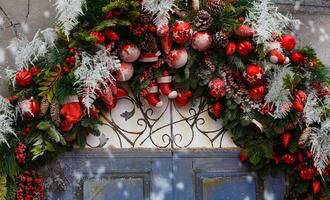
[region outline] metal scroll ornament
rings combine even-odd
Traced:
[[[225,130],[222,126],[220,121],[216,121],[209,117],[208,112],[208,106],[205,99],[201,98],[198,100],[195,106],[188,106],[188,108],[178,108],[174,101],[166,98],[162,99],[165,105],[161,108],[153,108],[148,106],[143,100],[136,96],[130,95],[119,99],[117,107],[110,112],[103,115],[104,125],[100,128],[102,133],[100,137],[89,136],[87,140],[90,147],[94,148],[105,147],[128,148],[132,147],[151,148],[196,148],[201,147],[206,148],[223,147],[228,146],[228,140],[230,145],[232,145],[231,141]]]

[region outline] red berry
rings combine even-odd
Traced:
[[[292,135],[290,133],[286,133],[281,136],[282,143],[285,148],[288,148],[290,143],[292,139]]]
[[[291,59],[292,63],[296,64],[300,64],[304,62],[305,61],[305,57],[299,52],[297,51],[293,51],[291,55]]]
[[[63,69],[64,73],[68,73],[67,74],[71,72],[69,71],[71,71],[69,67],[65,66]]]
[[[239,158],[241,162],[247,161],[249,159],[248,154],[245,150],[244,150],[240,151],[240,153]]]
[[[71,62],[70,57],[69,57],[65,59],[65,62],[68,64]]]
[[[70,54],[74,54],[75,53],[75,49],[74,48],[70,48],[69,51]]]

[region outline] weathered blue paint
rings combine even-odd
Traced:
[[[125,150],[94,150],[74,151],[66,154],[59,159],[66,181],[66,190],[60,192],[50,189],[49,199],[74,200],[72,199],[83,200],[152,200],[156,199],[167,200],[237,200],[243,199],[256,200],[263,199],[264,187],[267,194],[273,195],[274,200],[279,200],[283,199],[283,194],[285,190],[283,177],[277,178],[270,177],[265,183],[258,182],[255,174],[247,169],[247,167],[240,163],[238,157],[238,151],[214,150],[191,150],[187,151],[179,150]]]

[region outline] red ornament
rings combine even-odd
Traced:
[[[235,53],[236,49],[236,44],[233,42],[229,42],[226,48],[226,54],[227,56],[231,56]]]
[[[291,55],[291,59],[292,63],[296,64],[300,64],[304,62],[305,61],[305,57],[299,52],[297,51],[293,51]]]
[[[188,59],[188,54],[185,48],[180,47],[180,48],[175,49],[169,52],[168,57],[167,55],[167,60],[166,60],[169,66],[176,69],[183,67],[187,63]]]
[[[71,72],[69,71],[71,71],[69,67],[65,66],[64,68],[63,66],[63,72],[67,74]]]
[[[283,49],[290,52],[291,51],[295,48],[296,42],[296,40],[294,36],[287,34],[283,35],[282,36],[279,40]]]
[[[215,78],[211,80],[208,86],[209,88],[209,94],[213,97],[217,99],[221,97],[225,94],[225,84],[223,80],[219,78]]]
[[[169,34],[169,28],[168,24],[165,23],[163,24],[159,27],[157,29],[157,35],[161,37],[166,36],[170,35]]]
[[[35,66],[33,66],[30,70],[30,71],[34,77],[36,75],[41,71],[39,67]]]
[[[243,72],[243,76],[250,85],[254,85],[260,83],[262,81],[263,77],[263,71],[262,67],[259,66],[254,64],[251,64],[247,66],[244,73]]]
[[[100,110],[95,107],[96,106],[93,106],[91,107],[89,113],[90,111],[90,118],[95,119],[99,119],[99,116]]]
[[[253,31],[249,26],[245,25],[241,25],[239,28],[234,31],[235,35],[242,37],[249,37],[253,36]]]
[[[275,64],[280,64],[280,65],[284,64],[288,64],[290,61],[290,59],[282,54],[278,49],[275,49],[271,50],[269,54],[270,56],[270,61]]]
[[[31,71],[25,70],[23,70],[19,72],[16,75],[16,82],[19,86],[26,87],[32,84],[33,79],[33,75]]]
[[[177,91],[173,90],[171,87],[172,77],[168,71],[166,70],[165,69],[162,73],[161,77],[158,78],[157,81],[159,88],[160,93],[165,96],[166,96],[170,99],[175,99],[178,95]]]
[[[249,160],[249,157],[247,151],[243,150],[241,150],[240,153],[239,158],[241,162],[244,162]]]
[[[242,41],[238,43],[237,46],[237,51],[239,55],[244,56],[248,55],[253,49],[252,43],[249,41]]]
[[[161,107],[163,106],[163,102],[160,100],[158,92],[159,90],[156,80],[151,80],[151,81],[145,92],[145,94],[143,94],[144,97],[147,101],[149,105],[156,107]]]
[[[118,41],[120,39],[118,34],[116,32],[112,31],[111,30],[107,28],[104,33],[109,40],[114,41]]]
[[[127,80],[131,79],[134,73],[134,69],[132,64],[130,63],[121,63],[120,67],[116,69],[116,71],[114,73],[114,77],[117,81],[122,82],[129,81]]]
[[[288,148],[290,143],[292,140],[292,135],[289,133],[284,133],[281,137],[281,139],[282,143],[285,148]]]
[[[104,43],[105,39],[105,35],[104,37],[103,33],[99,32],[92,32],[89,34],[97,39],[97,43],[100,44]]]
[[[314,194],[318,194],[319,193],[321,189],[321,185],[320,181],[316,180],[314,180],[312,184],[312,186]]]
[[[124,45],[120,48],[119,55],[122,61],[130,63],[136,61],[140,56],[141,52],[139,48],[135,44],[131,43]]]
[[[299,171],[299,174],[302,179],[305,180],[312,180],[314,178],[315,172],[314,168],[310,166],[304,165],[304,167],[303,165]]]
[[[170,51],[172,47],[173,43],[172,37],[170,36],[165,36],[161,37],[161,44],[162,50],[166,53],[164,54],[168,54]]]
[[[279,156],[275,154],[274,155],[273,153],[272,158],[276,165],[280,164],[282,162],[282,158]]]
[[[304,105],[301,101],[297,99],[298,100],[294,100],[292,104],[293,109],[297,112],[303,112],[304,110]]]
[[[192,29],[190,24],[188,23],[190,22],[180,21],[176,21],[171,29],[172,36],[174,41],[181,44],[181,43],[185,43],[189,41],[191,39],[192,35]]]
[[[192,92],[190,90],[180,91],[179,89],[178,94],[178,95],[176,99],[175,100],[176,105],[179,107],[184,107],[188,105],[189,101],[192,96]]]
[[[265,85],[261,85],[257,86],[253,86],[249,91],[249,95],[252,99],[257,100],[261,100],[265,95],[267,88]]]
[[[211,47],[212,45],[212,36],[207,32],[195,32],[192,39],[192,47],[197,51],[201,52],[205,51]]]
[[[294,95],[294,97],[297,101],[298,100],[302,102],[306,102],[308,97],[305,92],[301,90],[297,90]]]
[[[212,105],[211,110],[211,111],[216,119],[220,118],[221,113],[221,109],[222,107],[220,102],[216,102]]]
[[[284,162],[285,163],[289,165],[291,165],[295,163],[296,159],[294,155],[292,154],[285,154],[282,158],[282,159]]]
[[[22,112],[22,115],[26,118],[32,118],[36,116],[39,112],[39,102],[32,97],[31,98],[27,100],[23,100],[20,104],[20,108]]]
[[[79,102],[68,102],[70,103],[66,103],[61,107],[60,111],[60,115],[63,116],[64,120],[65,121],[70,123],[73,124],[80,122],[81,118],[82,118],[84,113],[83,112],[82,108]]]

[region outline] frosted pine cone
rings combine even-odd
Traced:
[[[57,127],[59,127],[60,123],[61,123],[60,110],[60,105],[58,101],[53,99],[51,102],[50,107],[50,115],[52,120]]]
[[[228,45],[229,41],[229,39],[227,35],[228,34],[223,33],[225,32],[219,31],[213,35],[213,41],[216,47],[219,48],[224,48]]]
[[[225,3],[224,5],[224,0],[208,0],[205,8],[210,14],[215,16],[216,15],[223,10]]]
[[[47,97],[45,96],[44,96],[41,101],[40,106],[39,118],[40,117],[44,117],[46,114],[49,108],[49,104],[50,105]]]
[[[194,21],[197,31],[201,31],[203,32],[210,28],[212,26],[213,22],[213,18],[207,11],[203,10],[199,10],[197,13]]]
[[[142,12],[141,13],[139,19],[140,22],[144,24],[147,24],[151,22],[152,20],[152,16],[150,12],[144,11]]]
[[[158,51],[159,49],[158,50],[158,45],[157,40],[155,36],[149,33],[148,33],[144,35],[142,41],[140,45],[142,50],[149,53],[154,53]]]

